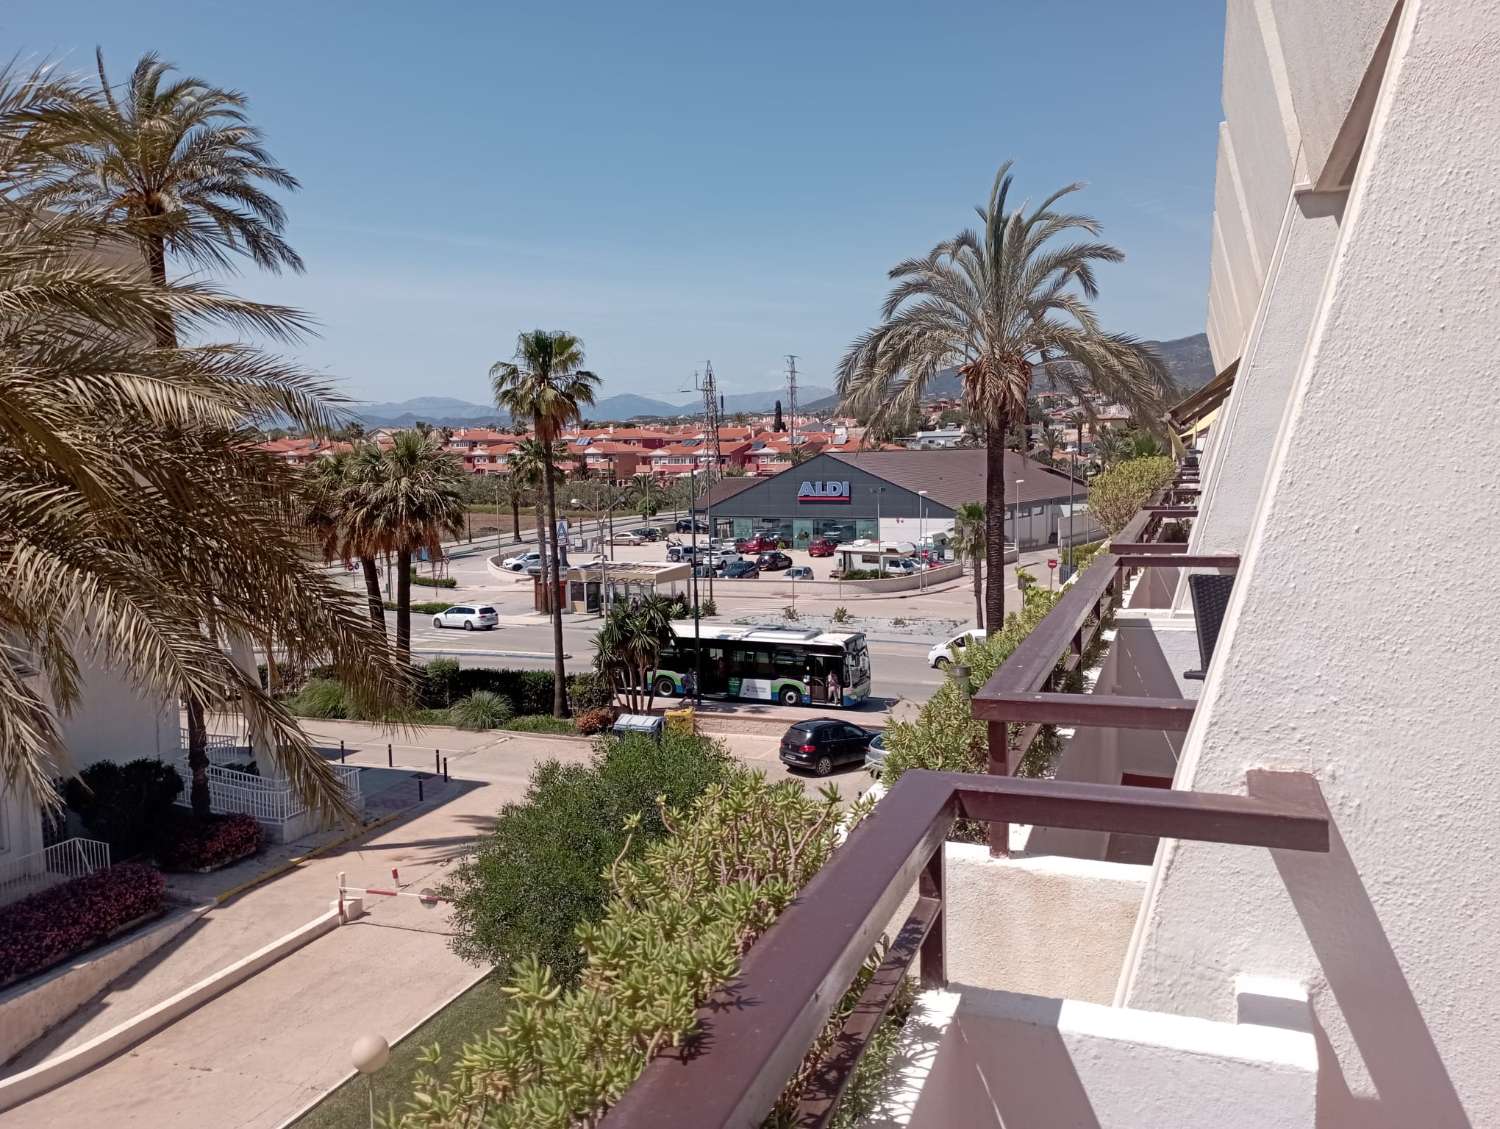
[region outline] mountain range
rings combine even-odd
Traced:
[[[1155,347],[1184,395],[1206,384],[1215,374],[1206,334],[1200,333],[1186,337],[1164,341],[1149,341],[1145,343]],[[960,394],[960,380],[956,367],[939,371],[928,384],[925,399],[942,399],[957,398]],[[815,414],[836,411],[840,398],[835,394],[820,400],[803,401],[803,410]]]
[[[463,427],[505,422],[509,417],[493,406],[481,405],[449,397],[423,396],[403,401],[358,404],[352,412],[367,427],[409,427],[420,421],[437,426]],[[587,412],[585,418],[596,421],[623,421],[641,417],[661,417],[694,416],[702,411],[701,398],[678,404],[628,393],[603,397]],[[754,392],[723,395],[723,411],[727,415],[743,412],[759,413],[772,411],[777,400],[785,402],[786,393],[784,387]],[[825,399],[833,394],[827,387],[807,386],[799,390],[801,399]]]

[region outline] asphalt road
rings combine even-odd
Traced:
[[[426,658],[453,657],[468,665],[550,669],[552,662],[552,635],[550,625],[503,625],[493,630],[469,632],[458,629],[436,629],[428,617],[413,616],[412,647],[414,655]],[[926,656],[931,644],[927,641],[891,642],[874,640],[869,643],[872,666],[872,694],[887,706],[898,700],[925,701],[942,682],[942,676],[927,665]],[[568,670],[587,670],[593,665],[593,640],[599,621],[591,617],[578,625],[564,623],[564,646]]]

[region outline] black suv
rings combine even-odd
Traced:
[[[830,718],[823,718],[798,722],[790,727],[781,740],[779,754],[781,761],[792,767],[809,769],[819,776],[828,776],[836,765],[847,763],[863,763],[869,743],[875,734],[854,724]]]
[[[722,575],[727,579],[745,579],[758,578],[760,571],[759,565],[755,561],[741,560],[730,562]]]
[[[793,562],[787,554],[779,551],[767,551],[758,555],[757,563],[760,569],[767,571],[776,571],[790,568]]]

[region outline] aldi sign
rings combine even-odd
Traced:
[[[799,504],[849,504],[851,500],[851,490],[849,481],[802,481],[798,491],[797,500]]]

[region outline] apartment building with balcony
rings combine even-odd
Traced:
[[[1202,450],[1071,585],[1055,608],[971,698],[989,734],[989,775],[907,773],[742,962],[740,974],[698,1013],[704,1038],[691,1049],[661,1054],[602,1122],[609,1129],[757,1126],[882,933],[893,941],[797,1116],[799,1125],[825,1125],[903,975],[918,975],[923,991],[904,1030],[894,1079],[869,1125],[919,1127],[1462,1127],[1500,1124],[1497,823],[1500,807],[1494,647],[1500,612],[1488,581],[1499,557],[1500,494],[1470,462],[1440,456],[1451,404],[1482,427],[1500,424],[1500,309],[1492,279],[1500,214],[1499,4],[1477,0],[1359,0],[1335,6],[1277,0],[1229,0],[1208,308],[1209,337],[1225,398],[1192,424]],[[1046,726],[1062,740],[1054,778],[1012,775]],[[987,823],[989,844],[944,843],[958,817]],[[1187,528],[1186,542],[1160,539],[1167,523]]]

